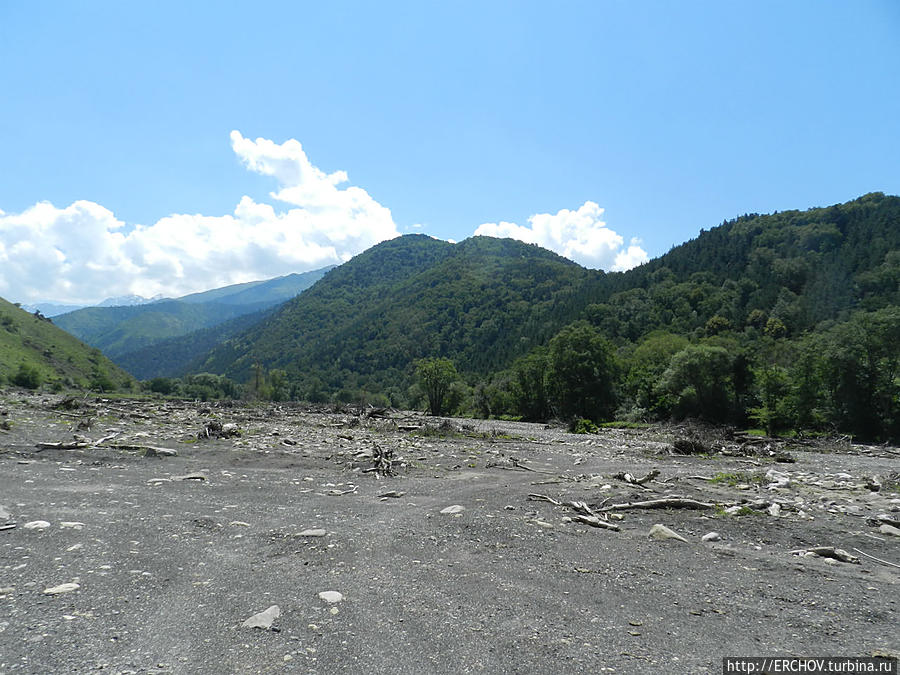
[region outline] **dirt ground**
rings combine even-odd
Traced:
[[[328,411],[284,404],[249,406],[164,401],[74,400],[7,390],[0,399],[0,673],[604,673],[721,673],[723,656],[899,656],[900,539],[892,530],[900,519],[900,452],[839,442],[794,447],[681,429],[605,430],[591,436],[533,424],[433,418],[395,411]],[[841,548],[850,562],[794,552],[814,547]],[[616,507],[677,496],[683,508]],[[688,541],[649,538],[653,525],[662,523]],[[273,606],[263,628],[245,627],[245,620]],[[372,471],[378,457],[393,476]],[[577,518],[586,514],[608,527],[595,527]],[[695,446],[682,454],[688,435]]]

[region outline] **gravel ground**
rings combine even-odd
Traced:
[[[596,435],[573,435],[541,425],[492,421],[442,420],[388,410],[386,418],[289,406],[217,406],[199,403],[86,399],[72,402],[11,391],[0,398],[0,483],[0,673],[347,673],[721,673],[723,656],[899,656],[900,567],[900,541],[889,524],[900,519],[900,454],[893,448],[840,444],[787,448],[795,463],[775,462],[769,447],[742,456],[736,443],[711,444],[704,454],[673,454],[679,429],[605,430]],[[604,512],[603,507],[672,495],[718,505],[711,508],[633,508]],[[583,502],[620,530],[599,529],[574,519],[573,501]],[[817,546],[843,548],[857,563],[791,552]],[[212,422],[237,425],[239,436],[197,439]],[[378,453],[393,462],[394,477],[369,472]],[[664,524],[688,541],[647,537],[654,524]],[[269,628],[244,627],[246,619],[271,607]],[[640,480],[653,468],[661,473],[641,486],[614,476],[625,471]],[[529,500],[534,493],[561,503]],[[700,540],[709,532],[720,533],[717,541]],[[81,447],[37,447],[57,442]]]

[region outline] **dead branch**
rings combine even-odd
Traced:
[[[854,547],[853,550],[862,555],[878,562],[885,565],[897,568],[900,568],[900,564],[895,563],[887,561],[881,559],[866,553]]]

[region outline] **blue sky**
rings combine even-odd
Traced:
[[[871,191],[900,192],[900,4],[893,0],[832,2],[477,2],[31,3],[0,0],[0,295],[12,300],[92,301],[129,292],[172,295],[331,264],[396,233],[421,232],[458,241],[478,231],[533,240],[594,268],[620,269],[655,256],[736,214],[830,205]]]

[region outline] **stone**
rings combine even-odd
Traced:
[[[79,583],[69,582],[71,583],[66,583],[53,587],[48,588],[43,591],[44,594],[49,595],[57,595],[72,592],[79,589],[80,587]]]
[[[0,522],[7,521],[11,519],[11,513],[2,505],[0,505]]]
[[[280,607],[276,605],[272,605],[263,611],[253,615],[243,622],[242,627],[247,628],[251,628],[270,629],[273,623],[281,614]]]
[[[84,523],[80,522],[72,521],[64,521],[59,523],[60,527],[66,529],[71,529],[80,530],[84,528]]]
[[[781,515],[781,506],[777,503],[772,503],[767,510],[768,514],[774,517],[777,517]]]
[[[451,505],[441,510],[440,513],[446,515],[457,514],[462,513],[465,509],[465,507],[461,505]]]
[[[900,528],[884,523],[879,528],[879,533],[887,535],[900,537]]]
[[[40,520],[26,522],[22,527],[29,530],[35,529],[36,530],[41,530],[49,528],[51,525],[48,521]]]
[[[323,529],[319,528],[314,528],[310,529],[307,529],[299,533],[298,536],[309,537],[324,537],[327,535],[327,531]]]
[[[338,603],[342,601],[344,597],[340,592],[334,591],[324,591],[318,593],[318,597],[325,602],[331,604]]]
[[[687,543],[686,539],[669,528],[661,524],[654,524],[648,534],[649,538],[657,540],[673,540]]]
[[[701,541],[706,542],[713,542],[721,540],[721,536],[718,532],[712,531],[701,537]]]

